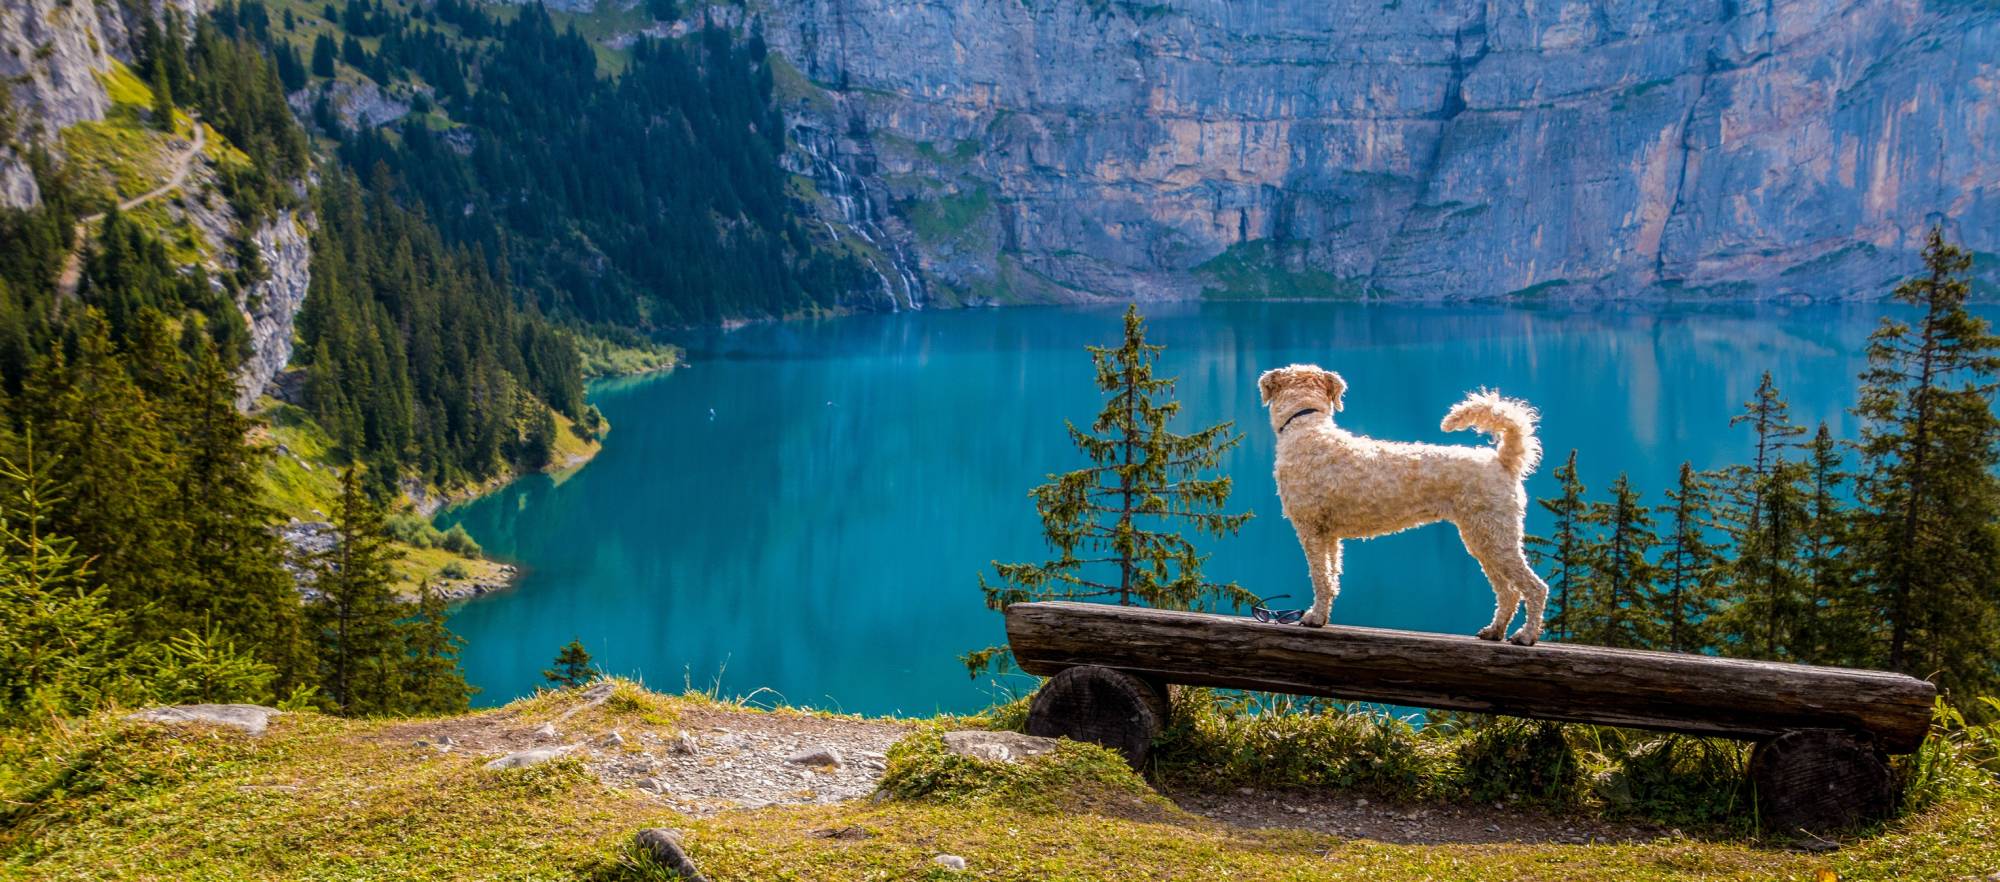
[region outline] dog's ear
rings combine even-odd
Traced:
[[[1337,373],[1330,371],[1320,370],[1320,379],[1330,400],[1332,409],[1337,412],[1343,409],[1342,399],[1346,386],[1343,378]]]
[[[1261,373],[1258,383],[1260,394],[1260,404],[1268,405],[1272,398],[1276,393],[1281,385],[1281,376],[1284,369],[1272,369]]]

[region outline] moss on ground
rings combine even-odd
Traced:
[[[697,819],[675,814],[641,792],[607,787],[575,760],[500,774],[480,768],[485,756],[418,748],[410,734],[434,724],[530,727],[558,717],[570,733],[670,728],[687,709],[727,707],[704,695],[666,697],[621,681],[608,701],[584,709],[576,692],[546,694],[451,721],[351,721],[305,712],[278,718],[262,739],[210,729],[167,729],[124,723],[113,712],[28,733],[0,733],[0,875],[23,879],[323,879],[327,880],[660,879],[627,845],[634,831],[655,825],[679,828],[692,858],[714,880],[984,879],[989,880],[1437,879],[1716,880],[1811,879],[1822,869],[1847,880],[1983,878],[2000,866],[2000,810],[1987,785],[1959,790],[1829,855],[1806,854],[1740,837],[1674,838],[1624,845],[1397,845],[1294,830],[1246,830],[1184,813],[1156,795],[1107,751],[1076,743],[1019,767],[949,756],[935,727],[920,729],[892,751],[881,798],[828,806],[762,808]],[[969,869],[959,874],[931,862],[939,852],[963,856]]]

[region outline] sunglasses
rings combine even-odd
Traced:
[[[1305,609],[1273,609],[1268,606],[1268,600],[1288,598],[1288,593],[1260,599],[1253,607],[1251,613],[1254,620],[1262,623],[1297,624],[1304,614]]]

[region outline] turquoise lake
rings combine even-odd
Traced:
[[[560,644],[580,638],[603,668],[675,692],[686,684],[805,706],[868,714],[977,710],[1026,685],[1026,678],[971,681],[956,657],[1004,638],[999,614],[985,610],[975,580],[991,560],[1040,560],[1045,552],[1027,491],[1047,474],[1080,466],[1063,421],[1088,422],[1100,407],[1084,345],[1117,341],[1120,309],[1026,308],[927,312],[753,326],[684,339],[691,364],[666,376],[602,384],[592,396],[614,427],[599,458],[561,481],[537,476],[440,515],[439,524],[462,523],[492,555],[524,565],[515,589],[463,605],[454,615],[477,705],[495,705],[532,691]],[[1854,386],[1867,336],[1886,307],[1625,307],[1588,310],[1328,304],[1206,303],[1148,307],[1151,340],[1166,345],[1162,373],[1179,376],[1184,427],[1234,419],[1245,438],[1224,464],[1236,484],[1232,509],[1256,512],[1238,537],[1212,542],[1208,574],[1264,594],[1311,595],[1299,548],[1279,509],[1271,474],[1273,443],[1254,385],[1262,369],[1308,361],[1342,372],[1349,384],[1342,425],[1384,438],[1484,444],[1480,435],[1440,433],[1437,421],[1466,391],[1487,385],[1538,405],[1550,461],[1529,480],[1532,495],[1552,493],[1551,466],[1573,448],[1593,494],[1624,470],[1655,504],[1683,460],[1707,468],[1745,459],[1749,434],[1727,422],[1770,369],[1800,420],[1852,437]],[[1349,546],[1335,622],[1471,634],[1490,614],[1492,595],[1449,526],[1439,525]],[[1547,526],[1535,511],[1530,533]]]

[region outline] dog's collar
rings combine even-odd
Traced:
[[[1310,414],[1322,412],[1316,408],[1304,408],[1292,414],[1278,430],[1281,435],[1289,425],[1298,418]]]

